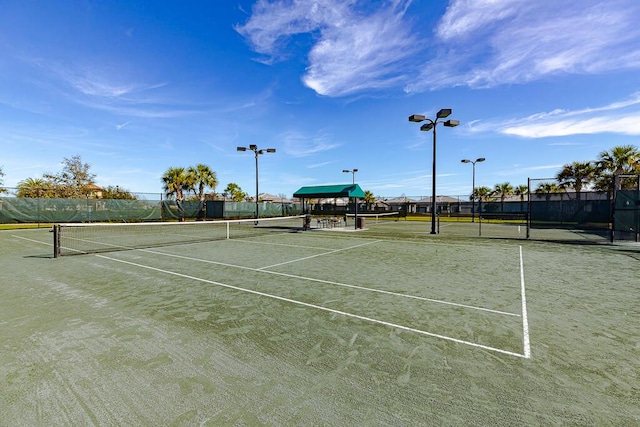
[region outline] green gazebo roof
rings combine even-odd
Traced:
[[[365,196],[364,191],[360,188],[358,184],[343,184],[341,185],[332,185],[310,186],[302,187],[293,194],[293,197],[302,199],[317,198],[332,198],[343,197],[364,198]]]

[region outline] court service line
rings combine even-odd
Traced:
[[[312,278],[308,277],[254,268],[231,264],[173,254],[169,254],[149,249],[139,249],[139,251],[160,255],[182,259],[241,269],[259,272],[302,280],[315,282],[362,290],[384,294],[430,302],[440,304],[481,311],[510,316],[520,317],[520,314],[507,312],[446,301],[417,296],[382,290],[321,279]],[[51,246],[50,243],[43,242],[18,236],[12,235],[14,237],[32,242]]]
[[[376,319],[329,308],[262,292],[243,288],[236,286],[184,274],[123,260],[102,255],[95,255],[98,257],[109,260],[159,272],[201,282],[252,294],[282,301],[324,311],[391,327],[419,334],[478,348],[521,358],[526,356],[521,354],[459,339],[429,332],[397,324]]]
[[[348,250],[369,245],[376,243],[381,242],[381,240],[373,240],[375,241],[368,242],[345,248],[337,249],[326,252],[325,253],[317,254],[301,258],[287,261],[259,268],[256,270],[262,271],[270,268],[284,265],[297,262],[314,258],[327,255],[333,254],[339,252]]]
[[[139,251],[160,255],[193,261],[235,268],[281,276],[290,278],[338,286],[360,290],[407,298],[447,305],[497,314],[518,317],[522,316],[520,314],[507,312],[491,309],[429,298],[378,289],[332,281],[279,272],[266,270],[214,261],[174,254],[170,254],[148,249],[142,249]]]
[[[314,246],[310,246],[290,244],[279,243],[269,242],[264,242],[256,240],[250,239],[244,239],[249,241],[253,244],[259,244],[273,246],[277,246],[290,247],[302,249],[309,249],[320,250],[327,251],[332,250],[335,248],[318,247]],[[239,239],[228,239],[228,242],[233,243],[244,243]]]
[[[528,319],[527,310],[525,289],[524,272],[524,268],[522,246],[519,246],[520,266],[521,297],[522,303],[522,312],[523,332],[523,336],[524,358],[531,358],[531,353],[529,331]]]

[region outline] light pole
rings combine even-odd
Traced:
[[[355,229],[357,229],[358,223],[358,202],[357,198],[358,197],[354,198],[354,225]],[[359,169],[355,168],[351,170],[345,169],[343,169],[342,173],[352,173],[352,185],[356,184],[355,183],[355,173],[359,171],[357,170]],[[346,224],[346,215],[345,217],[345,226]]]
[[[352,184],[355,184],[355,173],[359,171],[357,170],[359,169],[355,168],[351,170],[343,169],[342,172],[345,173],[352,173]]]
[[[470,222],[474,223],[475,221],[475,167],[476,163],[483,162],[487,159],[480,157],[482,158],[478,158],[474,161],[468,159],[464,159],[460,161],[463,163],[472,163],[472,171],[473,169],[472,178],[472,221]]]
[[[422,115],[416,114],[411,115],[408,120],[411,122],[417,122],[428,121],[428,123],[424,124],[420,127],[420,131],[426,131],[433,130],[433,153],[432,176],[432,225],[430,234],[437,234],[436,229],[436,211],[437,207],[436,202],[436,127],[438,123],[442,123],[445,127],[454,127],[459,125],[459,121],[451,119],[444,121],[438,121],[438,119],[443,119],[448,117],[451,113],[452,109],[448,108],[446,109],[442,109],[437,113],[435,121]]]
[[[255,155],[255,206],[255,215],[256,221],[259,217],[259,202],[258,198],[259,192],[258,167],[258,157],[266,152],[267,153],[275,153],[276,149],[272,148],[262,149],[258,149],[257,145],[252,144],[248,147],[237,147],[237,151],[241,151],[243,152],[249,150],[253,151]]]

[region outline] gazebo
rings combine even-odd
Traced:
[[[301,199],[303,204],[303,209],[307,214],[308,210],[306,208],[305,200],[320,198],[355,198],[355,228],[363,228],[363,224],[358,221],[357,210],[357,199],[366,197],[365,196],[364,192],[358,184],[341,184],[337,185],[306,186],[302,187],[293,194],[293,197]]]

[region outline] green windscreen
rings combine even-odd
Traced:
[[[614,227],[615,238],[619,240],[637,240],[640,233],[640,191],[636,190],[618,190],[616,193]]]

